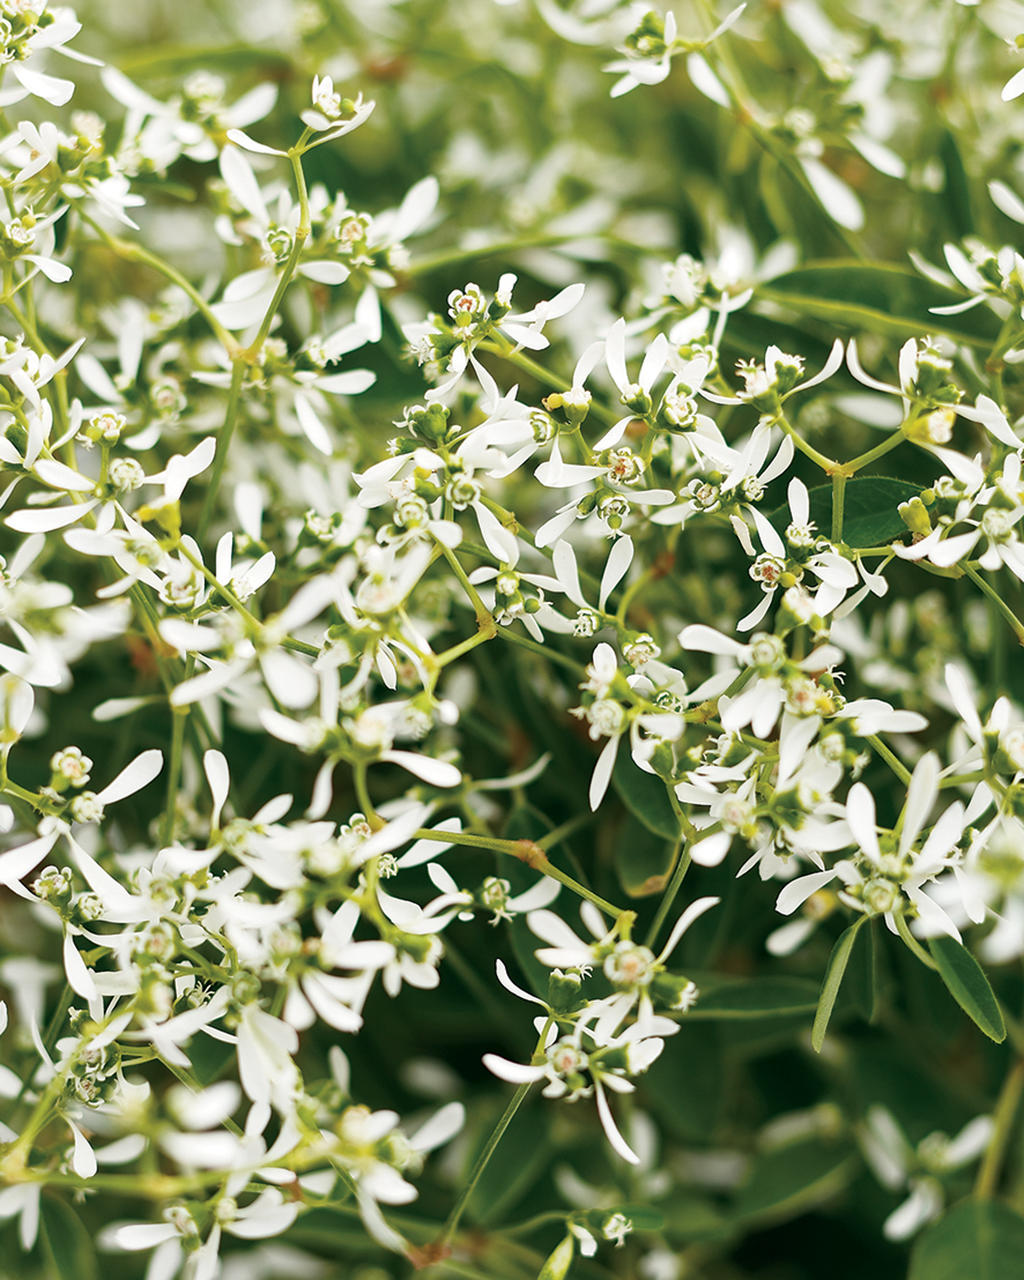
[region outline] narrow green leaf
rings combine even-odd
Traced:
[[[880,944],[877,930],[869,929],[865,937],[865,944],[854,949],[846,979],[845,996],[849,996],[853,1008],[868,1022],[872,1022],[876,1016],[882,982],[882,974],[880,970]]]
[[[920,495],[920,485],[890,477],[863,476],[850,479],[845,487],[843,541],[853,548],[862,549],[885,544],[907,532],[907,527],[899,514],[898,507],[902,503]],[[811,520],[827,535],[832,525],[833,488],[829,483],[809,490]],[[787,504],[770,512],[768,518],[780,533],[784,532],[792,518]]]
[[[90,1233],[76,1212],[61,1200],[46,1193],[41,1199],[40,1214],[41,1239],[54,1280],[97,1280],[99,1272],[95,1247]]]
[[[546,1260],[539,1273],[538,1280],[565,1280],[574,1256],[575,1243],[573,1235],[566,1235]]]
[[[1024,1272],[1024,1218],[999,1201],[972,1198],[955,1206],[921,1236],[911,1256],[908,1280],[1019,1280]]]
[[[978,962],[964,946],[951,937],[941,936],[929,940],[928,946],[942,980],[959,1005],[989,1038],[998,1043],[1003,1043],[1007,1033],[1001,1009],[985,974]]]
[[[704,978],[693,975],[701,994],[696,1006],[685,1015],[685,1020],[743,1020],[805,1015],[817,1009],[818,987],[813,981],[787,976],[756,978]]]
[[[961,343],[989,349],[999,334],[999,320],[985,307],[952,316],[934,314],[929,308],[964,301],[964,292],[948,289],[907,268],[893,264],[863,262],[850,259],[834,259],[808,264],[778,277],[758,289],[756,296],[790,307],[804,318],[811,316],[854,330],[861,329],[906,338],[941,332]]]
[[[857,935],[858,931],[867,920],[867,916],[861,916],[857,921],[846,929],[837,941],[830,956],[820,993],[812,1031],[812,1046],[816,1052],[821,1052],[828,1026]]]
[[[939,154],[945,174],[944,198],[940,201],[953,238],[959,240],[974,233],[977,222],[972,207],[970,183],[955,135],[952,131],[945,129],[942,135],[939,147]]]

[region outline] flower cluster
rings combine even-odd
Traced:
[[[1007,62],[1003,11],[964,3],[917,26],[879,1],[812,0],[688,16],[605,0],[412,5],[185,5],[172,43],[147,4],[134,16],[0,0],[0,894],[0,1221],[14,1220],[27,1276],[106,1273],[163,1280],[325,1274],[342,1259],[355,1280],[405,1276],[410,1265],[502,1280],[563,1280],[576,1264],[654,1280],[753,1274],[745,1238],[823,1208],[857,1238],[877,1228],[880,1276],[907,1272],[901,1242],[921,1233],[911,1273],[932,1274],[935,1258],[1019,1254],[1019,1131],[1021,1023],[1024,887],[1024,363],[1024,168],[1012,112],[1024,82]],[[792,1274],[822,1275],[815,1232],[790,1234]],[[55,54],[83,65],[77,83],[51,73]]]

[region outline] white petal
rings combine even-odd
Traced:
[[[98,793],[97,799],[104,805],[115,803],[135,793],[148,785],[159,775],[163,767],[163,752],[158,749],[151,749],[143,752],[127,765],[108,786]]]
[[[811,157],[802,157],[799,161],[807,179],[826,212],[841,226],[856,232],[863,228],[865,219],[864,210],[860,200],[849,186],[821,162]]]
[[[93,1177],[97,1170],[97,1161],[92,1148],[80,1130],[72,1121],[68,1119],[68,1123],[74,1137],[74,1151],[70,1161],[71,1168],[77,1176],[85,1179]]]
[[[591,810],[597,810],[604,796],[610,781],[622,734],[609,739],[600,754],[591,779],[589,790],[589,802]]]
[[[379,758],[383,761],[395,763],[431,785],[445,788],[459,786],[462,780],[461,772],[455,765],[408,751],[392,749],[382,752]]]
[[[509,1083],[522,1084],[535,1082],[543,1078],[546,1072],[543,1067],[517,1063],[494,1054],[485,1054],[482,1060],[485,1067],[495,1075]]]
[[[624,1159],[633,1164],[640,1164],[640,1159],[628,1145],[616,1126],[601,1082],[595,1082],[595,1095],[598,1112],[604,1131],[613,1150]]]
[[[604,610],[608,597],[625,575],[632,563],[634,552],[634,545],[630,536],[621,536],[615,540],[608,557],[602,576],[599,595],[599,610]]]
[[[873,796],[864,784],[857,782],[851,788],[845,805],[847,822],[857,842],[865,853],[877,864],[880,858],[876,824],[876,809]]]
[[[703,914],[720,903],[720,897],[705,897],[694,901],[688,906],[680,916],[672,930],[666,943],[658,958],[659,962],[664,963],[671,954],[681,938],[693,923]]]
[[[780,914],[789,915],[793,913],[821,888],[836,878],[836,872],[831,869],[801,876],[786,884],[779,893],[776,903],[776,909]]]

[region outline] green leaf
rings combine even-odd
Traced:
[[[664,889],[672,868],[675,843],[654,832],[631,815],[622,825],[618,833],[613,853],[613,863],[622,888],[630,898],[647,897]]]
[[[506,1129],[499,1144],[482,1172],[469,1200],[467,1214],[469,1220],[480,1226],[502,1221],[550,1171],[554,1155],[554,1145],[548,1130],[540,1123],[538,1103],[529,1098],[517,1114],[516,1121]],[[472,1157],[476,1157],[486,1144],[500,1115],[500,1109],[496,1106],[481,1111],[473,1116],[469,1136],[473,1142]]]
[[[688,1143],[710,1144],[730,1099],[728,1059],[722,1048],[721,1027],[706,1022],[701,1025],[690,1024],[689,1017],[680,1023],[677,1035],[672,1037],[672,1052],[662,1053],[640,1080],[644,1103],[656,1112],[659,1122],[667,1132]]]
[[[754,1162],[748,1180],[740,1189],[733,1207],[736,1214],[747,1219],[769,1220],[793,1217],[814,1205],[830,1199],[846,1185],[858,1165],[849,1143],[831,1141],[815,1135],[762,1152]]]
[[[974,233],[977,222],[972,209],[969,180],[956,138],[952,131],[945,129],[938,149],[945,176],[944,194],[941,203],[949,225],[952,238],[959,240]]]
[[[872,1022],[876,1014],[883,980],[880,962],[880,945],[877,931],[869,928],[864,945],[854,949],[843,990],[844,998],[849,997],[852,1008],[868,1022]]]
[[[885,544],[907,532],[907,527],[898,512],[898,505],[920,495],[921,486],[891,477],[864,476],[851,479],[846,483],[843,516],[843,541],[852,548],[862,549]],[[820,532],[830,535],[832,524],[833,490],[830,483],[809,490],[810,517]],[[787,503],[767,514],[769,520],[782,535],[792,519]]]
[[[867,916],[861,916],[857,921],[846,929],[837,941],[830,956],[827,969],[823,980],[812,1031],[812,1046],[817,1053],[821,1051],[831,1016],[859,929],[867,920]]]
[[[62,1201],[47,1194],[42,1197],[40,1209],[41,1240],[54,1280],[98,1280],[99,1271],[93,1238],[76,1212]]]
[[[963,302],[965,292],[948,289],[905,267],[882,263],[870,263],[849,259],[836,259],[811,263],[773,279],[769,285],[758,287],[757,297],[787,306],[805,317],[811,316],[851,330],[862,329],[903,338],[942,333],[961,343],[989,349],[997,339],[1000,325],[993,312],[981,307],[953,316],[935,315],[928,308]]]
[[[912,1252],[908,1280],[1020,1280],[1024,1266],[1024,1218],[999,1201],[969,1199],[955,1206],[921,1236]]]
[[[656,775],[647,773],[636,766],[627,750],[619,750],[612,778],[613,787],[629,811],[651,832],[673,841],[678,838],[680,827],[668,796],[666,783]]]
[[[942,980],[959,1005],[987,1036],[997,1043],[1003,1043],[1007,1033],[1001,1009],[983,970],[971,953],[960,943],[947,935],[929,939],[928,946]]]
[[[818,997],[818,985],[812,981],[788,976],[757,978],[727,978],[693,975],[701,994],[695,1007],[685,1015],[686,1021],[703,1020],[740,1020],[805,1015],[816,1009]]]
[[[538,1280],[565,1280],[573,1259],[575,1246],[574,1237],[570,1234],[564,1238],[546,1260],[539,1273]]]

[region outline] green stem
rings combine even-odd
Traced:
[[[362,761],[356,761],[353,766],[353,784],[357,800],[361,810],[372,828],[379,829],[384,824],[377,814],[369,794],[367,783],[367,764]]]
[[[825,455],[806,442],[802,438],[782,412],[775,420],[777,424],[792,440],[796,448],[802,452],[830,476],[843,469],[843,464]]]
[[[307,190],[301,161],[302,147],[310,132],[307,128],[297,145],[289,153],[300,209],[300,219],[289,254],[254,340],[247,349],[241,350],[233,338],[226,347],[232,359],[232,376],[229,393],[229,401],[224,425],[218,436],[215,457],[198,527],[198,538],[203,537],[212,516],[238,414],[241,388],[246,364],[255,364],[286,292],[292,280],[310,231],[310,214]]]
[[[993,1115],[993,1132],[979,1170],[974,1190],[975,1197],[990,1198],[995,1194],[1000,1170],[1012,1132],[1015,1119],[1024,1091],[1024,1058],[1019,1058],[1006,1076]]]
[[[1004,617],[1016,636],[1019,643],[1024,644],[1024,624],[998,593],[974,567],[966,563],[962,566],[964,574],[974,582]]]
[[[438,547],[459,581],[473,606],[479,625],[483,628],[488,626],[495,627],[493,618],[476,589],[470,581],[461,564],[452,549],[439,540],[435,539]]]
[[[931,970],[938,970],[935,962],[912,934],[902,913],[894,911],[892,916],[901,939],[918,960]]]
[[[832,478],[833,497],[832,510],[831,537],[832,542],[837,544],[842,541],[844,517],[845,491],[847,476],[837,471]]]
[[[249,359],[255,359],[270,331],[273,321],[294,274],[310,231],[310,214],[304,174],[301,162],[301,152],[296,148],[289,152],[289,158],[292,168],[300,206],[300,222],[295,232],[292,247],[256,336],[248,351]]]
[[[587,812],[568,820],[555,828],[536,842],[541,849],[547,850],[562,842],[570,834],[594,821],[598,815],[594,812]]]
[[[911,423],[912,419],[904,423],[896,433],[878,445],[842,465],[847,476],[851,476],[864,467],[890,452],[906,440],[905,430]]]
[[[878,735],[867,735],[865,739],[889,766],[905,785],[909,784],[911,777],[911,773]]]
[[[226,462],[227,455],[236,426],[239,412],[241,392],[245,369],[245,363],[239,354],[233,358],[228,405],[223,426],[217,436],[215,454],[197,527],[197,540],[201,542],[205,535],[213,513]]]
[[[658,935],[666,919],[691,864],[690,846],[681,840],[677,845],[673,869],[671,876],[645,940],[645,945],[653,949]]]
[[[540,643],[529,637],[521,635],[509,627],[503,627],[498,630],[499,637],[521,647],[538,654],[572,672],[578,677],[586,675],[584,665],[573,660],[555,650],[551,646]]]
[[[179,271],[157,255],[142,246],[123,239],[110,233],[79,207],[79,216],[98,234],[101,239],[117,256],[144,264],[154,269],[179,288],[190,298],[220,343],[233,358],[238,351],[238,343],[217,319],[208,303],[189,281]]]
[[[460,658],[465,654],[481,644],[493,639],[496,633],[496,629],[483,628],[474,635],[444,651],[435,658],[434,665],[439,668],[446,666]]]
[[[414,838],[479,848],[509,856],[553,879],[594,905],[606,915],[615,920],[631,913],[621,909],[595,893],[550,862],[541,844],[530,840],[508,840],[470,832],[450,832],[419,829],[414,834]]]
[[[189,707],[172,706],[172,737],[167,782],[166,802],[160,830],[160,840],[165,847],[174,841],[176,822],[178,789],[181,773],[185,728],[189,712]],[[187,666],[185,678],[189,678],[191,671]]]
[[[479,1155],[449,1215],[438,1242],[445,1245],[452,1239],[463,1213],[476,1186],[508,1127],[528,1094],[534,1082],[525,1082],[518,1087]],[[552,1021],[549,1017],[540,1035],[531,1061],[535,1062],[542,1057],[546,1038]]]

